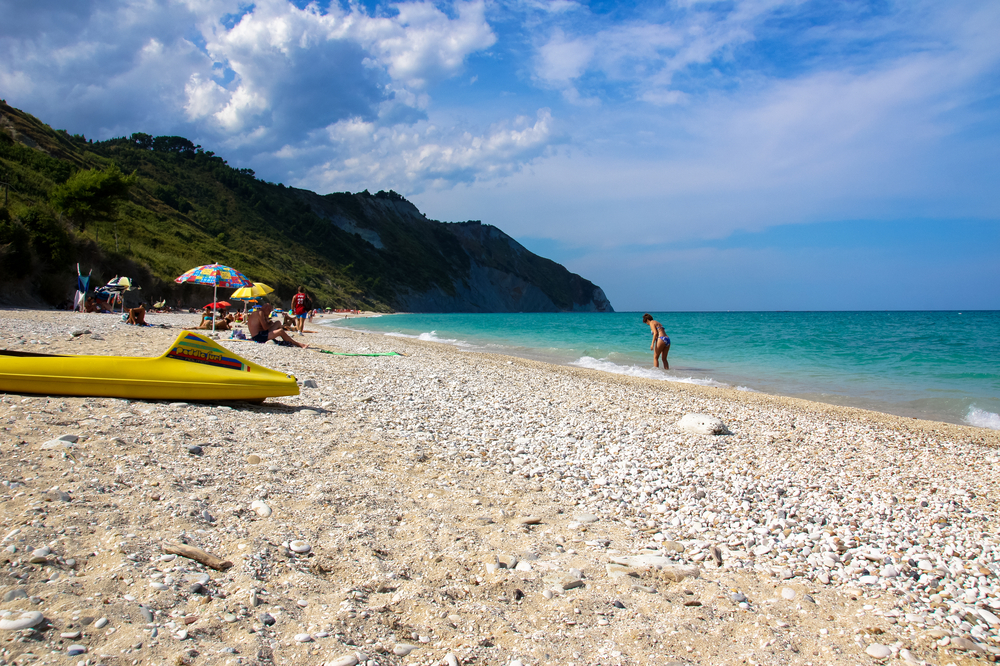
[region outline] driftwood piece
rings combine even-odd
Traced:
[[[164,553],[179,555],[191,559],[211,568],[220,571],[224,571],[233,566],[233,563],[218,557],[204,550],[184,544],[164,543],[163,548]]]

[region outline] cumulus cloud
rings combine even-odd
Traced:
[[[534,118],[518,117],[514,121],[497,123],[481,133],[475,134],[457,128],[445,129],[426,121],[417,124],[384,126],[358,118],[341,121],[327,128],[325,138],[336,158],[316,166],[300,178],[300,184],[321,189],[361,189],[374,182],[406,192],[418,193],[426,188],[448,188],[455,183],[500,178],[516,172],[522,164],[542,154],[553,139],[554,132],[551,112],[548,108],[539,110]]]
[[[0,70],[0,81],[9,99],[56,123],[100,138],[133,131],[186,134],[242,163],[265,154],[297,155],[308,160],[322,160],[315,145],[305,145],[319,130],[340,123],[371,122],[400,134],[407,125],[425,120],[430,100],[428,87],[461,73],[470,54],[491,47],[497,39],[486,19],[484,0],[451,3],[446,9],[429,2],[404,2],[393,5],[387,14],[370,15],[358,5],[298,6],[287,0],[261,0],[247,7],[236,0],[168,2],[164,0],[118,0],[69,3],[18,3],[13,0],[0,0],[0,12],[6,19],[0,33],[0,53],[8,57]],[[315,162],[292,166],[302,172]]]

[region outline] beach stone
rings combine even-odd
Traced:
[[[588,513],[582,513],[574,515],[573,520],[580,523],[587,524],[597,522],[600,518],[596,515]]]
[[[735,592],[730,597],[733,602],[739,604],[747,601],[747,597],[741,592]]]
[[[294,636],[294,641],[301,643],[312,642],[313,640],[312,636],[307,633],[299,633]]]
[[[873,643],[866,648],[865,653],[876,659],[888,659],[892,654],[892,650],[890,647],[877,643]]]
[[[783,599],[790,600],[794,599],[796,596],[796,591],[791,588],[785,587],[781,589],[780,594]]]
[[[88,329],[72,329],[69,334],[73,337],[78,337],[84,335],[88,335],[92,332]]]
[[[3,602],[9,602],[21,598],[28,598],[28,594],[24,588],[16,588],[7,591],[3,597]]]
[[[108,625],[109,620],[105,617],[103,617],[94,622],[94,628],[100,629]]]
[[[191,445],[187,447],[187,451],[190,455],[199,456],[203,455],[203,450],[201,446],[195,445]]]
[[[721,419],[709,415],[690,413],[681,418],[677,423],[677,427],[681,430],[695,434],[710,435],[719,435],[728,434],[730,433]]]
[[[15,619],[5,618],[0,621],[0,630],[15,631],[33,627],[41,623],[44,618],[42,613],[38,611],[30,611],[22,613],[19,618]]]
[[[965,637],[955,637],[951,639],[951,646],[955,649],[973,652],[985,653],[985,650],[975,642]]]
[[[609,563],[605,565],[607,574],[610,578],[615,579],[627,576],[638,577],[639,573],[630,567],[618,564]]]
[[[566,591],[584,586],[584,582],[580,577],[567,573],[556,573],[548,575],[543,578],[543,582],[549,585],[554,585]]]
[[[73,640],[79,639],[83,634],[79,631],[74,631],[72,632],[64,632],[60,633],[60,638],[64,639]]]
[[[418,646],[410,644],[404,643],[399,643],[394,646],[392,651],[394,655],[402,657],[408,656],[413,650],[417,649]]]
[[[252,454],[247,457],[247,462],[252,465],[258,465],[261,461],[260,455]]]
[[[71,497],[69,493],[65,491],[57,489],[51,489],[46,494],[46,500],[51,501],[58,501],[69,502],[71,501]]]
[[[47,557],[52,553],[51,549],[46,546],[35,549],[31,554],[29,558],[29,562],[35,564],[42,564],[47,562]]]
[[[271,508],[264,502],[260,500],[256,500],[251,503],[251,509],[255,511],[259,515],[262,517],[269,517],[272,513]]]
[[[1000,618],[996,615],[991,612],[984,609],[978,609],[978,613],[988,624],[992,626],[996,626],[1000,625]]]
[[[312,379],[304,380],[302,384],[303,388],[318,388],[318,385],[316,381]]]
[[[266,626],[273,626],[276,622],[275,618],[267,612],[262,612],[258,617],[259,621]]]
[[[304,554],[308,553],[312,550],[311,545],[304,541],[300,540],[295,540],[290,542],[288,548],[293,552],[300,554]]]
[[[68,646],[67,651],[67,656],[74,656],[87,653],[87,647],[79,644],[75,644]]]
[[[527,526],[530,525],[539,525],[542,521],[540,517],[532,516],[528,516],[517,519],[518,524]]]
[[[678,565],[668,558],[662,556],[648,555],[637,555],[639,556],[619,557],[611,558],[611,563],[633,567],[637,569],[654,570],[658,571],[666,578],[675,582],[679,582],[688,577],[695,578],[700,578],[700,568],[696,566],[690,566]]]
[[[668,540],[664,540],[660,545],[662,549],[666,552],[672,552],[681,553],[685,552],[686,548],[684,544],[674,541]]]
[[[148,624],[154,622],[154,616],[152,612],[149,608],[140,605],[139,608],[140,615],[142,616],[144,622]]]
[[[459,662],[455,654],[449,651],[446,655],[443,661],[448,666],[459,666]]]
[[[324,666],[355,666],[359,663],[359,659],[353,654],[351,655],[345,655],[325,662]]]

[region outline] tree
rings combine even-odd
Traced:
[[[109,219],[114,222],[117,252],[117,218],[118,206],[127,196],[131,187],[136,181],[135,173],[125,176],[117,165],[113,163],[103,170],[94,169],[77,171],[64,184],[54,187],[49,197],[52,205],[78,223],[81,230],[89,223],[101,219]]]

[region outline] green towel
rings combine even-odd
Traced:
[[[342,353],[334,352],[326,350],[318,350],[323,353],[346,356],[368,356],[372,357],[385,356],[401,356],[403,355],[396,352],[378,353]]]

